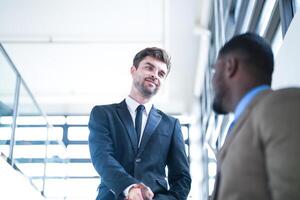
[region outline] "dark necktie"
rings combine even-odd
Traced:
[[[141,134],[142,122],[143,112],[145,108],[143,105],[139,105],[136,110],[137,112],[136,111],[135,124],[135,128],[137,135],[137,145],[139,145],[140,138]]]

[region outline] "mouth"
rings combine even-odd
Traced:
[[[156,81],[150,78],[147,78],[144,80],[152,85],[157,87],[159,85],[155,82]]]

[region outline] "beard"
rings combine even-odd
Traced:
[[[222,98],[220,96],[216,95],[215,96],[213,102],[213,103],[212,107],[214,111],[218,114],[228,114],[228,111],[225,110],[223,105],[222,104]]]
[[[156,95],[158,91],[158,87],[151,88],[146,86],[146,82],[145,82],[147,78],[146,78],[141,81],[134,81],[134,84],[138,91],[145,97],[150,97]]]

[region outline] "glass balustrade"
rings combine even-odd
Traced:
[[[42,111],[19,73],[13,63],[10,59],[2,45],[0,43],[0,152],[14,168],[20,171],[29,178],[34,188],[41,192],[46,198],[58,198],[62,199],[66,196],[67,174],[67,164],[69,160],[67,156],[67,150],[62,141],[63,131],[59,128],[53,127],[49,122],[46,115]],[[59,186],[60,190],[52,191],[49,189],[52,184]],[[60,195],[57,191],[62,191]]]

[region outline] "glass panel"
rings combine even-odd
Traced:
[[[16,84],[16,75],[10,65],[7,61],[6,56],[5,58],[1,50],[0,53],[0,116],[12,116],[13,108],[14,97]]]
[[[40,111],[36,105],[32,98],[22,83],[20,90],[19,105],[18,111],[19,117],[26,116],[39,116],[41,115]],[[45,119],[40,119],[42,120],[44,124],[46,124]],[[19,122],[17,121],[20,124],[18,125],[23,124],[21,119]]]
[[[181,126],[181,130],[183,135],[183,139],[186,140],[188,139],[188,127],[186,126]]]
[[[23,143],[24,140],[28,141],[32,141],[32,138],[36,137],[36,140],[46,141],[47,137],[47,131],[46,127],[38,129],[30,127],[24,128],[26,124],[30,125],[33,123],[33,119],[26,116],[34,116],[36,117],[41,115],[41,114],[26,89],[22,84],[20,90],[19,105],[18,112],[19,114],[17,120],[17,125],[15,134],[16,144],[14,150],[14,158],[44,158],[46,154],[46,149],[44,143],[37,145],[33,146],[31,142]],[[40,117],[38,122],[45,125],[46,121],[44,118]],[[34,118],[37,119],[39,118]]]
[[[5,120],[3,122],[3,118],[9,119],[12,121],[13,110],[16,81],[16,75],[15,73],[8,62],[2,51],[0,51],[0,154],[1,152],[7,157],[9,156],[9,152],[7,148],[7,145],[11,137],[11,133],[12,131],[11,127],[11,123],[6,123]],[[4,146],[1,145],[6,145]]]
[[[212,162],[208,163],[208,173],[209,177],[215,177],[217,169],[216,163],[215,162]]]
[[[38,106],[30,93],[25,86],[23,80],[19,77],[21,81],[19,97],[18,111],[16,120],[15,141],[13,152],[13,162],[18,169],[20,169],[23,174],[29,178],[37,189],[42,192],[44,190],[44,186],[51,185],[54,181],[58,190],[53,191],[53,194],[60,194],[57,192],[62,191],[65,195],[66,191],[64,189],[67,171],[67,155],[65,146],[62,142],[63,134],[63,129],[60,127],[54,127],[50,126],[46,119],[42,114]],[[15,72],[1,50],[0,53],[0,153],[4,153],[7,158],[9,155],[9,147],[12,130],[11,126],[13,122],[13,110],[17,77]],[[59,119],[62,124],[65,124],[66,120],[62,115]],[[50,142],[46,142],[48,138]],[[58,122],[57,118],[54,119]],[[65,197],[60,195],[59,197]]]
[[[89,132],[88,127],[69,127],[68,130],[68,139],[70,140],[79,141],[77,140],[83,141],[87,141],[88,139]]]
[[[257,0],[249,0],[249,2],[245,16],[244,21],[243,19],[243,24],[240,32],[242,33],[247,32],[249,26],[250,20],[251,22],[251,17],[254,10],[255,2]]]
[[[70,199],[76,200],[80,199],[83,200],[92,199],[96,199],[97,193],[97,189],[100,181],[99,178],[87,178],[81,179],[73,178],[67,180],[67,199],[72,200]]]
[[[300,0],[293,0],[294,13],[295,13],[299,10],[300,6]]]
[[[92,163],[69,163],[68,166],[68,176],[77,176],[75,177],[85,176],[98,177],[98,175],[93,166]]]
[[[63,128],[61,127],[52,127],[49,129],[48,140],[53,141],[61,142],[63,138]]]
[[[15,140],[18,141],[18,140],[23,141],[45,141],[47,137],[47,128],[45,127],[19,127],[16,131],[16,135]]]
[[[281,24],[278,26],[273,39],[272,40],[271,44],[274,55],[275,58],[277,54],[278,53],[281,46],[283,42],[282,29]]]
[[[67,124],[71,124],[82,125],[87,125],[89,120],[89,116],[67,116],[66,120],[67,122]]]
[[[68,145],[67,148],[67,153],[69,158],[85,158],[89,159],[90,158],[90,154],[88,145]]]
[[[0,147],[0,155],[2,153],[7,157],[9,154],[9,143],[1,142]]]
[[[67,184],[66,179],[60,178],[50,178],[52,179],[47,179],[45,183],[45,188],[44,193],[48,200],[49,199],[57,199],[55,200],[62,199],[66,199],[66,189],[68,188]],[[40,185],[42,182],[42,180],[34,180],[34,182],[36,185]],[[85,187],[82,187],[80,190]]]
[[[23,173],[30,177],[34,176],[37,177],[42,177],[44,174],[44,164],[42,163],[20,163],[19,162],[18,167],[22,172]]]
[[[264,34],[269,21],[272,14],[272,11],[275,5],[276,1],[277,0],[269,0],[264,3],[264,4],[262,12],[258,23],[256,32],[260,35],[263,36]]]
[[[209,192],[209,194],[210,196],[213,192],[215,180],[214,178],[210,178],[208,182],[209,187],[208,185]]]
[[[55,123],[55,125],[60,124],[65,124],[66,122],[66,117],[64,116],[47,116],[47,120],[48,120],[50,124],[54,125]]]

